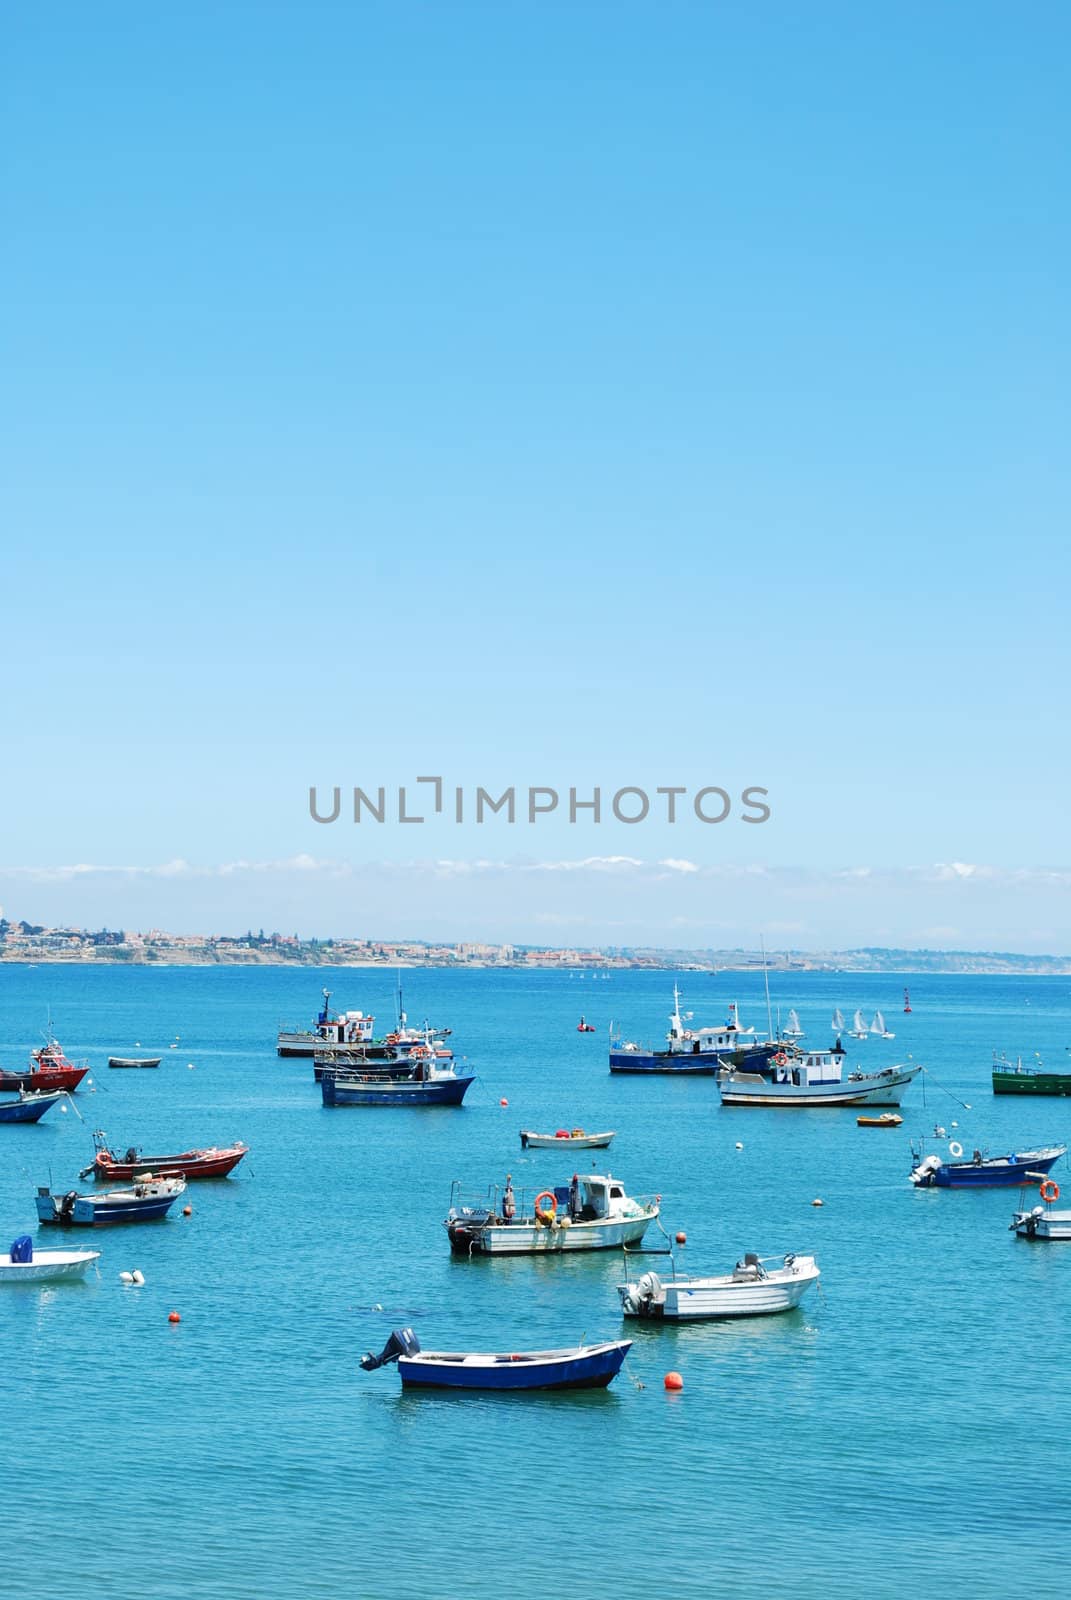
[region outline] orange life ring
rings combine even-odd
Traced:
[[[1059,1199],[1060,1192],[1059,1187],[1055,1181],[1051,1179],[1045,1179],[1040,1186],[1040,1197],[1049,1204]]]
[[[534,1213],[536,1221],[549,1225],[554,1219],[556,1215],[557,1205],[556,1197],[552,1191],[542,1191],[536,1198],[534,1204]],[[550,1204],[550,1212],[545,1212],[540,1208],[543,1200],[548,1200]]]

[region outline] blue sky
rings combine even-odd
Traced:
[[[4,216],[4,660],[0,889],[8,915],[212,926],[267,920],[309,931],[408,931],[529,938],[554,914],[609,939],[622,920],[616,885],[631,871],[631,919],[667,939],[677,918],[730,922],[748,942],[765,925],[796,923],[799,942],[891,942],[938,927],[959,944],[1008,931],[1067,947],[1062,879],[1020,871],[1065,863],[1068,352],[1067,8],[1045,5],[392,4],[49,6],[7,17],[0,195]],[[399,785],[429,772],[466,787],[766,786],[770,823],[613,825],[317,827],[307,816],[307,787]],[[987,912],[928,903],[925,873],[955,862],[986,870]],[[561,871],[549,901],[527,866],[623,857],[642,867]],[[869,896],[849,911],[827,893],[840,871],[871,868]],[[743,896],[702,875],[767,868],[765,887]],[[72,865],[129,870],[53,876]]]

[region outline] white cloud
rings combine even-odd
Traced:
[[[661,860],[658,864],[673,871],[688,874],[698,873],[700,869],[697,864],[684,859],[669,858]]]

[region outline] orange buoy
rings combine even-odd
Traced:
[[[675,1236],[676,1243],[679,1245],[685,1245],[687,1238],[685,1231],[678,1231]]]
[[[173,1310],[169,1313],[168,1320],[170,1324],[177,1324],[181,1322],[181,1318],[178,1312]]]
[[[183,1209],[183,1215],[187,1216],[187,1217],[192,1215],[192,1205],[186,1205]]]
[[[499,1105],[503,1107],[508,1107],[508,1100],[504,1097],[500,1099]]]
[[[671,1371],[664,1376],[664,1387],[667,1391],[671,1391],[675,1392],[683,1390],[683,1378],[677,1371]]]

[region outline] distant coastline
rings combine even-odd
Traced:
[[[144,933],[109,929],[51,928],[0,919],[0,964],[207,966],[276,966],[379,969],[408,968],[558,970],[583,973],[645,970],[716,972],[762,971],[763,954],[755,949],[663,949],[652,947],[561,948],[524,945],[343,938],[319,940],[249,931],[246,935],[177,935],[154,929]],[[838,951],[767,950],[765,958],[770,972],[786,971],[1035,975],[1071,975],[1070,955],[867,947]]]

